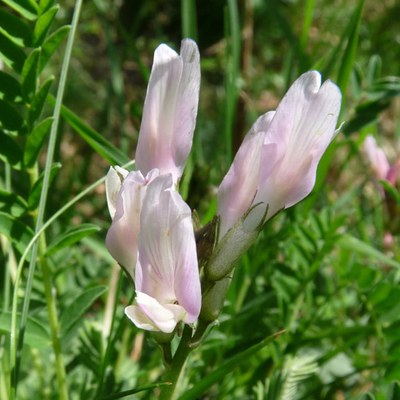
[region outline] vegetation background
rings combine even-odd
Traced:
[[[153,52],[163,42],[178,50],[183,37],[195,38],[200,48],[202,79],[199,115],[192,154],[182,182],[182,194],[198,215],[200,225],[208,222],[215,214],[215,192],[243,137],[257,116],[276,107],[289,85],[303,72],[314,68],[339,85],[343,94],[342,129],[320,164],[316,189],[304,202],[273,219],[237,267],[223,312],[204,342],[190,357],[181,385],[181,399],[400,399],[400,311],[399,192],[396,188],[375,181],[360,149],[366,134],[374,134],[392,162],[400,158],[400,34],[398,21],[400,3],[396,1],[295,0],[109,1],[2,0],[0,7],[0,59],[4,62],[0,76],[0,365],[0,399],[21,399],[156,399],[158,385],[163,383],[161,353],[151,336],[133,327],[122,311],[134,296],[134,288],[108,254],[103,241],[110,223],[102,180],[110,165],[124,165],[133,158]],[[43,233],[38,241],[31,240],[38,231]],[[396,212],[388,209],[388,197]]]

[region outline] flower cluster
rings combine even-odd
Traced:
[[[400,205],[399,194],[400,184],[399,180],[400,172],[400,158],[391,164],[382,148],[378,146],[373,136],[368,135],[363,143],[363,151],[366,159],[372,171],[374,179],[377,184],[385,210],[384,219],[385,231],[384,243],[387,248],[392,247],[396,237],[400,231]]]
[[[188,324],[196,322],[201,308],[206,312],[205,301],[211,300],[221,305],[221,296],[216,295],[215,290],[224,293],[227,287],[225,278],[231,273],[235,263],[254,241],[265,223],[280,211],[299,202],[311,192],[315,183],[317,166],[323,154],[335,135],[335,129],[340,109],[341,95],[337,86],[330,81],[321,84],[321,75],[315,71],[305,73],[295,81],[275,111],[266,113],[257,120],[245,138],[228,172],[218,190],[218,216],[215,228],[217,232],[216,244],[207,253],[208,258],[204,264],[205,283],[211,283],[202,297],[195,238],[190,209],[176,190],[191,148],[197,110],[200,81],[199,53],[196,44],[190,40],[183,40],[180,55],[165,45],[160,45],[156,50],[145,102],[136,155],[136,171],[129,172],[119,167],[111,168],[108,174],[106,184],[108,207],[113,220],[106,239],[107,247],[112,255],[130,275],[135,284],[136,296],[135,303],[126,308],[126,314],[137,327],[153,331],[172,332],[180,320]]]
[[[136,155],[136,171],[129,172],[119,167],[111,168],[106,178],[106,191],[109,210],[113,221],[106,238],[106,244],[111,254],[135,281],[136,302],[125,309],[126,314],[137,327],[153,331],[172,332],[178,322],[192,323],[197,320],[201,305],[201,291],[195,239],[190,208],[176,190],[178,181],[181,176],[191,147],[197,111],[200,82],[199,53],[194,41],[186,40],[182,44],[180,56],[166,45],[160,45],[156,50],[144,107]]]

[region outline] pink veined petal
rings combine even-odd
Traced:
[[[170,223],[171,229],[170,233],[171,247],[174,255],[175,263],[174,285],[176,298],[179,305],[183,307],[186,312],[186,318],[183,320],[187,323],[192,323],[196,321],[200,312],[201,304],[201,290],[196,246],[191,211],[189,207],[177,192],[171,190],[164,195],[169,197],[170,205]]]
[[[390,165],[388,160],[383,150],[377,144],[373,136],[368,135],[365,140],[363,146],[364,151],[374,173],[376,178],[380,180],[386,179],[388,174],[390,170]]]
[[[196,248],[190,209],[177,192],[171,189],[165,189],[172,186],[172,178],[170,174],[157,177],[149,186],[143,204],[141,216],[142,225],[138,242],[139,256],[135,278],[136,290],[144,293],[156,299],[164,307],[168,308],[174,304],[183,307],[186,317],[185,322],[193,322],[197,319],[201,305],[201,293]]]
[[[225,176],[218,190],[218,214],[220,218],[219,236],[223,237],[228,230],[240,219],[251,206],[258,189],[260,178],[260,174],[264,173],[261,163],[263,148],[263,144],[268,127],[273,117],[274,112],[270,112],[258,118],[244,139],[227,174]],[[272,158],[267,161],[273,164]]]
[[[272,121],[266,137],[268,143],[276,143],[278,151],[281,155],[280,161],[275,165],[274,170],[265,181],[260,183],[260,192],[257,197],[272,205],[268,214],[268,218],[273,216],[279,209],[291,207],[309,194],[314,186],[317,167],[320,159],[336,133],[335,128],[340,110],[341,94],[337,86],[330,81],[326,81],[321,87],[321,78],[319,72],[311,71],[300,76],[291,87],[279,105]]]
[[[184,40],[182,43],[180,56],[166,45],[161,45],[155,50],[154,60],[144,106],[143,116],[136,153],[136,166],[145,174],[153,168],[160,169],[161,174],[172,173],[175,182],[180,178],[191,147],[197,112],[200,81],[200,66],[197,45],[192,40]]]
[[[122,184],[116,200],[116,207],[114,217],[111,225],[106,237],[106,245],[111,255],[123,266],[133,279],[137,256],[137,238],[140,227],[140,216],[143,198],[148,184],[158,173],[158,170],[153,170],[144,178],[140,171],[131,172],[127,175]]]

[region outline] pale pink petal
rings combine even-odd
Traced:
[[[218,211],[221,218],[221,237],[244,215],[243,230],[248,231],[256,229],[264,222],[281,210],[297,203],[309,194],[314,187],[318,163],[336,133],[335,129],[340,109],[341,98],[340,89],[330,81],[326,81],[321,87],[321,76],[317,71],[311,71],[300,76],[290,88],[264,129],[263,142],[259,145],[253,136],[249,142],[245,139],[228,173],[219,189],[218,198]],[[238,232],[242,229],[235,228]]]
[[[290,207],[300,201],[310,193],[315,183],[317,166],[324,152],[336,134],[335,129],[340,110],[341,96],[339,88],[332,81],[327,81],[321,86],[321,78],[319,72],[311,71],[300,76],[291,87],[279,105],[274,116],[267,134],[267,143],[276,143],[280,159],[264,182],[260,182],[260,190],[255,201],[262,200],[269,204],[268,219],[281,209]]]
[[[258,118],[244,139],[227,174],[225,176],[218,190],[218,213],[221,217],[219,236],[222,237],[244,214],[250,207],[257,192],[260,179],[260,174],[264,173],[261,163],[263,148],[263,144],[268,127],[273,117],[274,113],[270,112]],[[274,151],[269,152],[270,158],[266,160],[273,165]],[[268,147],[272,150],[276,145]]]
[[[106,244],[110,253],[126,270],[133,279],[137,256],[137,238],[140,227],[140,216],[143,198],[146,190],[147,184],[158,174],[158,170],[153,170],[145,177],[138,171],[131,172],[127,175],[122,184],[116,200],[116,207],[114,217],[111,225],[106,237]]]
[[[161,174],[172,173],[175,182],[180,178],[191,147],[197,112],[200,81],[200,66],[197,45],[192,40],[183,40],[181,48],[181,55],[179,55],[169,47],[163,44],[156,49],[144,107],[142,121],[136,153],[136,164],[139,170],[144,174],[154,168],[160,169]]]
[[[137,327],[152,331],[161,331],[167,333],[172,332],[175,328],[176,324],[184,318],[185,312],[183,308],[174,304],[165,306],[159,303],[156,299],[141,292],[136,292],[136,300],[135,298],[136,305],[126,307],[125,312],[129,318]]]
[[[376,178],[380,180],[386,179],[388,174],[390,170],[390,165],[388,160],[383,150],[377,144],[373,136],[368,135],[366,138],[363,145],[363,149],[368,160],[370,164]]]
[[[120,167],[116,166],[117,167],[110,167],[110,168],[107,174],[105,183],[107,203],[111,218],[114,218],[115,213],[116,209],[117,197],[124,179],[128,175],[128,171]]]
[[[155,299],[164,307],[168,308],[172,305],[180,305],[185,311],[185,322],[191,323],[196,320],[200,311],[201,301],[201,293],[197,257],[195,241],[190,209],[177,192],[167,188],[172,186],[172,175],[163,175],[155,179],[148,187],[144,201],[141,216],[141,230],[139,235],[138,248],[139,259],[137,264],[135,280],[136,290],[145,293]]]

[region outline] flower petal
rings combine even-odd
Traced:
[[[130,172],[123,181],[122,185],[117,197],[115,211],[113,221],[106,237],[106,244],[109,251],[119,264],[123,266],[133,279],[137,256],[137,238],[140,227],[140,216],[143,198],[148,184],[158,173],[158,170],[153,170],[145,177],[138,171]],[[113,178],[115,183],[115,177]]]
[[[136,305],[126,307],[125,312],[129,319],[139,328],[154,331],[161,331],[166,333],[170,333],[174,330],[177,323],[183,319],[185,312],[183,308],[173,304],[166,307],[159,303],[156,299],[141,292],[136,292]]]
[[[218,190],[218,213],[221,218],[219,232],[219,236],[223,237],[228,230],[240,219],[251,206],[258,189],[260,178],[260,173],[264,173],[263,169],[260,164],[263,151],[263,143],[270,123],[275,112],[269,112],[257,119],[243,141],[228,172],[225,176]],[[271,166],[273,163],[274,152],[270,151],[270,159],[266,160]]]
[[[182,43],[180,56],[170,48],[163,44],[156,49],[143,112],[143,116],[136,153],[136,166],[145,174],[154,168],[160,169],[161,174],[172,173],[175,182],[180,178],[191,147],[197,112],[200,81],[200,71],[199,56],[197,45],[192,40],[184,40]]]
[[[390,170],[390,165],[388,160],[384,152],[377,144],[373,136],[370,135],[366,137],[363,145],[363,149],[368,160],[374,173],[376,178],[380,180],[386,179],[388,174]]]
[[[116,209],[117,197],[124,179],[128,175],[128,171],[118,166],[114,167],[110,167],[110,168],[107,174],[105,183],[107,203],[111,218],[114,218],[115,213]]]
[[[197,257],[195,241],[190,209],[177,192],[172,189],[172,175],[162,175],[155,179],[148,187],[143,203],[141,218],[141,229],[138,242],[139,256],[135,277],[136,290],[145,293],[154,298],[165,307],[172,304],[177,304],[183,307],[188,316],[184,321],[190,323],[196,320],[200,311],[201,301],[201,293]]]
[[[272,217],[276,212],[283,208],[287,208],[297,203],[309,194],[314,187],[317,167],[323,154],[335,135],[335,128],[340,110],[341,98],[340,90],[335,84],[328,80],[321,87],[321,75],[316,71],[310,71],[300,76],[293,84],[279,105],[269,128],[266,138],[267,142],[276,144],[280,160],[266,177],[265,181],[260,183],[260,190],[254,202],[262,200],[269,204],[268,218]]]

